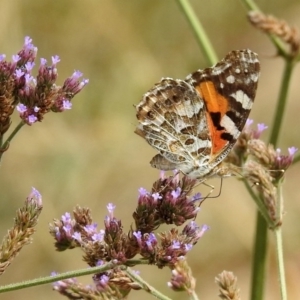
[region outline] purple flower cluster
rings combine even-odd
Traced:
[[[57,65],[60,61],[59,56],[52,56],[52,61],[50,65],[47,64],[47,59],[41,58],[38,74],[35,78],[32,74],[33,69],[35,66],[35,61],[37,53],[37,48],[32,43],[32,39],[25,36],[25,41],[22,49],[17,54],[12,56],[12,62],[7,62],[4,55],[0,55],[0,118],[1,122],[0,127],[0,133],[3,135],[9,127],[10,123],[10,116],[16,107],[21,118],[26,124],[31,125],[36,122],[42,120],[45,114],[51,111],[56,112],[60,112],[71,109],[72,105],[71,101],[74,96],[82,90],[84,86],[88,83],[87,79],[80,80],[82,73],[76,70],[70,77],[66,79],[62,87],[55,84],[58,74],[57,69]]]
[[[59,281],[54,286],[61,294],[72,293],[83,294],[88,291],[93,294],[106,293],[110,291],[119,292],[127,294],[132,289],[141,289],[132,279],[127,276],[119,265],[132,265],[131,259],[139,255],[146,262],[161,268],[167,266],[174,269],[176,264],[182,262],[187,254],[199,240],[209,227],[205,225],[200,227],[193,220],[197,215],[199,208],[196,201],[201,200],[201,196],[197,194],[193,196],[189,195],[197,182],[185,176],[180,180],[178,175],[165,178],[163,172],[160,178],[154,183],[151,192],[143,188],[139,188],[139,196],[136,210],[133,215],[135,226],[125,233],[121,221],[115,217],[115,205],[110,202],[107,206],[108,213],[104,219],[104,229],[99,230],[93,221],[89,210],[84,208],[76,207],[73,213],[73,219],[70,213],[65,213],[61,218],[50,225],[50,232],[54,238],[56,249],[61,251],[79,246],[84,253],[82,258],[91,266],[103,266],[110,261],[114,267],[107,271],[94,274],[94,286],[84,287],[71,281]],[[154,232],[163,224],[174,224],[178,226],[183,224],[190,220],[181,230],[174,228],[164,232]]]

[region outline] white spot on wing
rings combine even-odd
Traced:
[[[224,115],[221,120],[221,126],[223,126],[229,134],[230,133],[236,140],[239,137],[240,133],[240,132],[231,118],[226,115]]]
[[[235,77],[233,75],[229,75],[226,79],[227,83],[233,84],[235,81]]]
[[[252,100],[248,97],[246,93],[245,93],[241,90],[239,90],[235,92],[237,93],[232,93],[230,96],[234,98],[237,102],[241,103],[243,108],[247,110],[250,110],[252,106]]]
[[[257,82],[259,77],[257,73],[253,74],[251,74],[251,79],[253,82]]]

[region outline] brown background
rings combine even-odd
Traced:
[[[133,132],[136,124],[134,105],[149,88],[162,77],[184,78],[188,73],[207,66],[188,25],[175,1],[122,1],[67,0],[63,1],[7,0],[1,2],[0,21],[0,53],[6,53],[8,58],[20,49],[25,35],[29,35],[39,50],[38,57],[45,57],[50,61],[51,55],[59,54],[61,61],[58,66],[59,74],[59,84],[76,69],[81,70],[91,83],[75,98],[73,109],[62,114],[48,114],[43,122],[30,127],[24,127],[13,141],[1,164],[0,203],[1,237],[12,224],[15,211],[21,206],[33,185],[42,193],[44,207],[32,245],[26,246],[1,279],[3,284],[49,275],[51,271],[63,272],[85,267],[79,249],[62,253],[55,252],[52,239],[48,233],[48,223],[78,204],[90,207],[101,229],[106,211],[106,204],[111,201],[117,205],[116,216],[122,219],[126,230],[132,222],[131,215],[136,206],[137,190],[141,186],[149,189],[159,172],[151,168],[149,162],[155,151]],[[242,184],[233,178],[224,180],[221,197],[206,202],[198,217],[198,224],[206,223],[212,228],[194,248],[188,258],[197,281],[197,291],[201,299],[217,299],[217,289],[213,278],[224,269],[233,271],[238,277],[243,299],[248,299],[252,248],[255,219],[255,207]],[[260,54],[262,73],[255,104],[251,116],[255,121],[271,126],[283,68],[282,60],[274,57],[275,51],[268,39],[248,24],[244,7],[237,1],[191,1],[206,29],[220,58],[233,49],[249,48]],[[298,164],[288,171],[284,190],[286,213],[283,230],[288,288],[290,299],[300,299],[300,292],[298,281],[300,274],[299,258],[300,234],[299,218],[300,206],[298,186],[300,169]],[[300,71],[299,66],[295,71],[291,85],[287,110],[279,144],[284,151],[290,146],[300,147],[299,124],[300,92],[299,79]],[[266,1],[258,1],[261,8],[300,27],[300,3],[296,0]],[[137,267],[152,284],[173,299],[187,299],[186,295],[173,293],[165,287],[170,275],[169,270],[158,270],[153,267]],[[59,295],[53,292],[50,285],[0,295],[2,299],[60,299]],[[279,299],[274,252],[274,240],[271,235],[270,242],[266,299]],[[152,299],[145,292],[133,292],[129,299]],[[221,181],[212,179],[211,183],[218,189]],[[12,121],[14,126],[18,120],[17,114]],[[90,277],[80,279],[88,284]],[[263,138],[268,139],[268,131]],[[206,188],[199,188],[204,193]]]

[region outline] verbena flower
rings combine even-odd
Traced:
[[[131,289],[140,289],[141,287],[130,278],[119,266],[129,263],[131,259],[137,256],[159,268],[168,267],[173,268],[185,259],[186,255],[200,239],[208,228],[206,225],[198,226],[195,221],[190,221],[195,218],[199,210],[197,202],[202,199],[200,194],[191,195],[194,186],[197,182],[184,175],[181,180],[178,175],[166,178],[162,172],[160,178],[154,183],[150,193],[144,188],[139,189],[137,208],[133,214],[135,225],[126,232],[123,227],[121,220],[116,217],[116,207],[112,202],[107,205],[108,214],[104,218],[104,228],[100,229],[93,221],[89,209],[76,207],[72,217],[70,213],[66,213],[59,219],[50,224],[50,232],[54,238],[56,249],[60,251],[78,247],[83,251],[83,259],[90,266],[104,266],[106,262],[110,262],[114,266],[110,270],[95,274],[93,278],[95,284],[90,288],[90,293],[109,293],[113,291],[123,295],[129,293]],[[86,293],[88,289],[72,281],[64,281],[57,282],[55,289],[61,293],[68,294],[72,291],[79,294]],[[175,228],[162,232],[155,232],[161,224],[181,225],[190,220],[181,230]]]
[[[60,112],[71,109],[72,105],[72,100],[75,95],[81,91],[88,82],[87,79],[80,80],[82,73],[76,70],[69,78],[67,78],[62,86],[57,85],[56,81],[58,76],[57,65],[61,59],[56,55],[52,57],[52,63],[48,66],[47,59],[41,58],[38,73],[35,79],[31,74],[36,64],[35,61],[37,53],[37,47],[33,46],[31,37],[25,37],[23,48],[16,54],[12,56],[11,62],[7,61],[5,55],[0,55],[0,137],[3,136],[10,126],[10,117],[16,107],[20,117],[26,124],[31,125],[43,119],[45,114],[49,112]]]

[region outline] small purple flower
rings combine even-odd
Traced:
[[[16,55],[12,55],[12,59],[13,63],[17,63],[21,58],[17,53]]]
[[[24,45],[30,45],[32,41],[32,39],[28,36],[26,36],[24,40]]]
[[[85,226],[84,225],[84,230],[89,234],[91,235],[92,234],[96,233],[97,227],[98,226],[97,223],[92,223],[94,224],[89,224]]]
[[[141,248],[142,240],[142,235],[140,231],[134,231],[133,234],[136,238],[139,245]]]
[[[32,81],[34,84],[34,77],[29,74],[25,74],[24,78],[25,76],[25,80],[26,84],[30,84]]]
[[[100,232],[98,233],[93,234],[92,236],[92,240],[95,242],[103,242],[104,238],[105,232],[104,230],[100,230]]]
[[[72,103],[68,100],[63,100],[63,110],[70,110],[72,107]]]
[[[187,252],[191,250],[193,246],[192,244],[185,244],[184,247],[185,245],[185,249]]]
[[[34,62],[27,62],[25,65],[25,67],[28,73],[30,73],[30,72],[33,68],[35,64]]]
[[[139,195],[140,197],[145,196],[146,196],[148,192],[147,191],[145,188],[142,187],[138,189]]]
[[[72,236],[71,233],[73,229],[74,228],[70,225],[72,224],[65,224],[63,227],[64,230],[67,235],[68,236]]]
[[[181,194],[181,188],[179,187],[177,187],[177,189],[171,192],[171,194],[173,198],[173,199],[177,199]]]
[[[252,135],[254,139],[259,139],[261,135],[263,132],[264,131],[269,127],[267,126],[266,125],[262,123],[258,123],[257,126],[257,130],[253,130]]]
[[[150,233],[147,237],[145,241],[146,244],[149,251],[153,251],[154,247],[153,249],[153,246],[157,245],[157,239],[154,233]]]
[[[298,148],[297,148],[293,146],[293,147],[288,148],[289,156],[293,159],[295,154],[298,150]]]
[[[74,232],[73,236],[72,234],[73,239],[77,240],[78,242],[82,242],[82,240],[81,233],[79,232]]]
[[[102,275],[100,280],[103,285],[108,283],[109,281],[109,277],[108,276],[104,274],[105,275]]]
[[[206,231],[209,230],[210,227],[208,225],[204,224],[205,225],[202,225],[200,232],[199,231],[198,236],[199,238],[203,236]]]
[[[61,216],[61,219],[64,224],[70,223],[71,221],[71,216],[69,212],[66,212],[65,214]]]
[[[26,112],[27,111],[27,107],[23,104],[21,103],[17,105],[17,111],[22,114]]]
[[[173,250],[178,249],[182,248],[181,247],[181,243],[178,241],[174,240],[172,243],[172,246],[171,246]]]
[[[37,118],[35,115],[29,115],[27,119],[28,123],[31,124],[35,123],[38,119]]]
[[[292,163],[295,155],[295,153],[299,150],[295,147],[289,147],[288,150],[289,155],[282,155],[281,153],[281,149],[276,149],[276,153],[274,169],[277,169],[282,171],[281,172],[279,178],[281,178],[283,173],[282,170],[286,170]]]
[[[155,201],[159,201],[157,200],[162,199],[162,195],[161,197],[159,193],[153,193],[152,196]]]
[[[79,72],[81,71],[75,70],[73,74],[71,76],[72,79],[77,81],[83,74],[84,73]]]
[[[30,195],[27,197],[27,201],[32,203],[36,203],[36,205],[41,207],[42,205],[42,197],[38,190],[33,187],[32,188]]]
[[[117,206],[112,203],[110,203],[107,205],[107,209],[109,213],[111,218],[113,217],[113,213],[116,207]]]
[[[24,74],[24,72],[20,69],[16,69],[15,74],[18,79],[21,78]]]
[[[60,231],[59,227],[55,227],[55,237],[57,241],[60,241],[62,239],[62,235]]]
[[[31,192],[32,196],[36,197],[37,198],[41,198],[41,195],[38,190],[33,187],[32,186],[32,191]]]
[[[194,201],[202,200],[202,196],[201,193],[197,192],[199,193],[197,193],[193,196],[192,196],[191,200]]]
[[[55,66],[59,61],[60,63],[60,59],[58,55],[54,55],[56,56],[52,56],[52,64]]]
[[[5,54],[1,54],[0,57],[0,61],[1,63],[4,59],[5,61],[6,55]]]
[[[96,266],[101,266],[105,264],[103,260],[98,260],[96,264]]]
[[[248,118],[246,122],[245,127],[244,127],[247,132],[253,123],[253,120]]]
[[[45,58],[41,58],[40,61],[41,66],[45,66],[47,64],[47,60]]]

